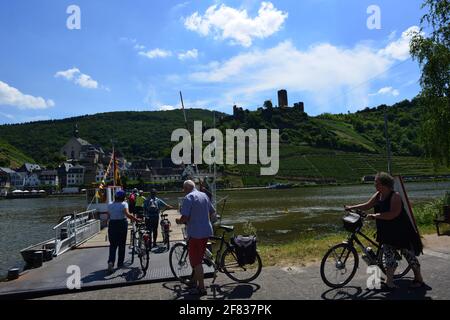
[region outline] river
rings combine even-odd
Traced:
[[[225,209],[218,208],[222,215],[222,224],[236,224],[239,231],[244,223],[249,222],[256,228],[258,237],[262,243],[280,243],[305,237],[328,234],[341,229],[340,218],[343,212],[343,205],[365,202],[374,191],[373,185],[368,185],[310,187],[280,190],[247,190],[219,192],[218,197],[228,196]],[[0,277],[5,275],[8,269],[12,267],[24,267],[19,251],[28,246],[45,240],[54,236],[52,229],[62,215],[86,209],[86,202],[84,197],[62,197],[58,198],[0,200]],[[427,182],[425,183],[407,183],[406,188],[410,199],[413,205],[443,196],[446,190],[450,190],[450,182]],[[176,205],[181,194],[171,193],[160,196],[172,205]]]

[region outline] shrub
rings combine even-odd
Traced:
[[[435,218],[437,214],[441,212],[444,201],[443,199],[436,199],[429,202],[419,206],[414,210],[414,214],[417,224],[423,226],[428,225],[432,225]]]

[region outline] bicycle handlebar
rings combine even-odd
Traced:
[[[357,209],[348,209],[345,211],[352,213],[357,214],[362,217],[365,218],[367,215],[367,213],[361,210]]]

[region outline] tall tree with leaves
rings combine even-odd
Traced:
[[[420,32],[415,33],[410,44],[410,51],[413,58],[419,62],[422,71],[422,75],[420,81],[422,89],[419,97],[424,110],[423,114],[424,116],[422,135],[426,153],[433,158],[436,164],[445,164],[450,167],[450,62],[450,0],[425,0],[421,8],[428,8],[428,13],[423,16],[421,20],[421,28]],[[431,29],[427,35],[423,27],[428,27]]]

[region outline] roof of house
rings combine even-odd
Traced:
[[[37,164],[27,163],[26,163],[20,168],[24,168],[27,172],[30,172],[38,170],[38,171],[43,169]]]
[[[9,174],[14,173],[15,173],[17,172],[9,168],[4,167],[0,167],[0,171],[2,171]]]
[[[91,144],[87,141],[83,139],[79,138],[76,138],[77,141],[83,146],[90,146]]]
[[[65,162],[63,163],[58,167],[60,168],[64,167],[65,171],[67,172],[73,165],[70,163]]]
[[[76,165],[72,167],[69,169],[69,171],[73,169],[85,169],[85,167],[80,165]]]
[[[41,171],[40,175],[43,176],[47,175],[48,176],[54,175],[55,176],[57,175],[57,171],[55,170],[43,170],[45,171]]]

